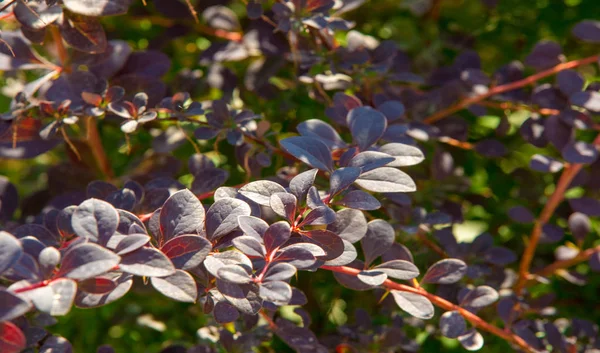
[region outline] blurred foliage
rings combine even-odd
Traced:
[[[419,18],[407,9],[412,1],[372,0],[356,11],[350,12],[346,18],[357,23],[355,30],[383,39],[392,39],[414,59],[416,72],[426,72],[432,68],[451,63],[457,54],[466,47],[472,47],[481,57],[484,71],[490,72],[513,60],[522,60],[536,43],[542,40],[554,40],[561,44],[565,52],[574,58],[589,55],[595,49],[573,39],[568,33],[576,22],[600,14],[598,0],[499,0],[496,7],[489,8],[479,0],[435,0],[434,10]],[[117,352],[156,353],[163,347],[176,342],[188,345],[197,341],[196,332],[206,322],[199,307],[175,302],[151,290],[146,290],[138,283],[141,290],[131,292],[124,299],[95,310],[74,309],[68,316],[59,318],[59,323],[50,330],[70,338],[76,352],[91,352],[100,344],[111,344]],[[454,153],[456,164],[461,165],[471,181],[470,193],[485,197],[485,207],[471,207],[468,200],[464,201],[466,222],[457,232],[465,241],[483,231],[488,231],[501,239],[505,246],[517,250],[523,247],[523,237],[529,233],[531,226],[509,223],[505,212],[520,201],[519,191],[539,195],[539,203],[527,205],[537,215],[543,206],[552,175],[540,175],[540,180],[520,180],[512,171],[527,166],[530,155],[541,150],[516,140],[507,142],[512,158],[500,161],[481,157],[467,151]],[[138,0],[128,16],[102,18],[108,37],[127,40],[134,49],[158,49],[169,55],[173,62],[167,81],[183,68],[196,69],[198,56],[215,38],[199,33],[175,38],[165,33],[165,27],[171,24],[169,19],[143,16],[148,12],[153,13],[151,1],[146,9]],[[353,319],[354,309],[365,308],[373,312],[380,310],[374,295],[346,290],[337,283],[329,272],[320,271],[309,276],[300,275],[296,284],[310,297],[305,309],[313,315],[313,332],[325,333],[336,329],[336,325]],[[281,91],[275,99],[263,100],[240,92],[248,109],[261,112],[271,123],[274,130],[292,131],[297,122],[310,118],[325,119],[324,106],[309,97],[304,85]],[[57,149],[31,160],[0,160],[0,172],[16,184],[20,195],[28,195],[42,189],[47,182],[46,168],[65,158],[65,149]],[[591,276],[589,284],[582,288],[555,277],[551,289],[558,295],[557,302],[570,309],[564,316],[585,318],[600,323],[600,313],[578,303],[596,303],[600,281],[600,276]],[[123,174],[148,148],[152,139],[143,133],[134,136],[132,154],[127,154],[122,136],[116,127],[101,124],[101,131],[108,154],[117,175]],[[425,334],[417,337],[423,352],[464,352],[455,340],[431,339]],[[500,119],[495,116],[480,118],[462,112],[471,124],[471,139],[491,134]],[[436,200],[435,189],[445,187],[434,181],[425,181],[418,189],[414,202],[425,207]],[[428,252],[415,238],[404,236],[401,240],[412,250],[419,268],[430,266]],[[489,336],[486,340],[485,352],[507,352],[511,347],[497,337]],[[256,347],[259,352],[286,352],[290,349],[278,339],[274,339],[270,347]],[[231,176],[227,185],[235,185],[244,181],[245,175],[241,169],[230,168]],[[184,158],[193,154],[193,146],[187,145],[176,151],[175,155]],[[245,6],[241,2],[231,4],[230,8],[244,19]],[[0,94],[0,111],[7,111],[10,98]],[[0,72],[0,86],[7,87],[13,78]],[[199,100],[216,99],[221,93],[213,90],[208,96],[192,96]],[[283,72],[279,78],[284,85],[296,85]],[[227,63],[232,70],[242,72],[244,63]],[[514,113],[508,118],[519,126],[523,118]],[[540,253],[550,254],[551,245],[541,244]],[[182,175],[179,180],[189,186],[189,175]],[[265,175],[274,175],[275,166],[264,170]],[[227,165],[228,161],[214,158],[218,165]],[[7,29],[12,25],[1,23],[0,28]],[[389,320],[383,314],[375,320]],[[220,147],[226,153],[228,147],[223,143]]]

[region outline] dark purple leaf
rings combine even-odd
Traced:
[[[484,259],[490,263],[499,266],[504,266],[514,262],[518,259],[515,253],[509,249],[502,247],[497,246],[489,249],[484,255]]]
[[[591,112],[596,113],[600,113],[600,93],[593,91],[585,91],[583,92],[577,92],[570,96],[570,100],[571,104],[584,108]]]
[[[339,202],[342,205],[346,207],[361,210],[375,210],[380,208],[381,204],[376,198],[369,194],[361,190],[354,190],[345,194]]]
[[[448,311],[443,314],[440,318],[439,325],[441,333],[443,336],[454,339],[462,335],[466,330],[466,323],[461,314],[457,311]]]
[[[94,294],[83,291],[78,291],[75,300],[75,305],[82,308],[89,308],[96,307],[108,304],[123,297],[130,289],[133,283],[131,274],[120,274],[114,272],[107,275],[106,277],[115,283],[116,287],[110,292],[102,294]]]
[[[259,240],[252,236],[246,236],[241,236],[237,237],[232,240],[234,246],[245,254],[249,256],[265,257],[266,253],[266,250]]]
[[[475,288],[470,290],[466,288],[466,292],[462,295],[459,294],[460,298],[459,299],[461,306],[476,309],[480,309],[493,303],[498,300],[499,296],[497,291],[491,287],[487,286],[479,286]]]
[[[596,199],[588,197],[583,197],[579,198],[574,198],[568,199],[570,205],[573,210],[577,212],[585,214],[585,215],[594,217],[596,216],[600,216],[600,202]]]
[[[530,54],[526,57],[524,63],[537,69],[540,70],[546,69],[554,66],[564,61],[564,56],[562,53],[562,48],[558,43],[550,41],[542,41],[537,43]]]
[[[251,200],[263,206],[270,206],[270,199],[271,195],[281,192],[286,192],[284,187],[274,182],[265,180],[262,180],[249,183],[240,188],[239,193]]]
[[[59,240],[56,235],[51,232],[46,228],[40,225],[36,224],[25,224],[15,228],[12,234],[18,238],[23,238],[28,236],[32,236],[36,238],[47,246],[59,246]]]
[[[115,251],[118,255],[123,255],[129,253],[138,249],[145,245],[150,241],[150,237],[145,234],[129,234],[122,239],[116,246]]]
[[[471,329],[464,334],[458,337],[458,339],[462,346],[467,350],[472,351],[476,351],[481,349],[484,344],[484,340],[481,334],[474,329]]]
[[[356,181],[359,186],[367,190],[375,192],[412,192],[416,190],[416,186],[413,180],[405,173],[397,169],[388,167],[383,167],[362,174]]]
[[[300,233],[314,241],[317,245],[325,251],[326,255],[321,256],[321,260],[332,260],[338,257],[343,254],[344,250],[344,245],[342,240],[339,236],[332,232],[327,230],[311,230]],[[314,254],[312,255],[319,256]]]
[[[568,223],[569,228],[574,237],[580,241],[584,240],[591,230],[591,223],[589,218],[584,213],[575,212],[569,216]]]
[[[67,16],[66,12],[64,18],[60,24],[60,29],[62,37],[69,45],[78,50],[89,53],[100,53],[104,52],[107,46],[107,41],[105,32],[100,22],[96,18],[70,13]],[[76,0],[70,0],[73,2],[79,2]]]
[[[162,253],[168,257],[176,268],[184,270],[192,269],[201,264],[212,249],[211,243],[206,239],[200,236],[194,235],[181,235],[165,243],[161,248]]]
[[[410,166],[418,164],[422,162],[425,158],[422,151],[417,147],[401,143],[389,143],[384,145],[379,148],[379,152],[387,154],[395,158],[395,160],[386,166],[393,167],[397,167]]]
[[[108,202],[96,199],[89,199],[79,205],[71,217],[71,224],[73,229],[78,236],[103,245],[107,244],[109,239],[116,232],[119,221],[119,215],[116,209]]]
[[[0,290],[0,322],[12,320],[28,312],[31,307],[31,303],[19,297],[19,296],[5,290]]]
[[[273,224],[266,230],[263,237],[266,250],[268,254],[269,254],[282,245],[290,238],[291,234],[291,229],[289,224],[285,221],[281,221]]]
[[[412,263],[408,261],[402,260],[391,260],[393,261],[388,261],[374,267],[373,269],[384,272],[388,276],[396,279],[405,280],[416,278],[420,273],[417,267]]]
[[[108,250],[98,245],[91,243],[84,243],[73,247],[68,250],[64,256],[62,261],[60,270],[57,276],[61,276],[78,280],[83,280],[97,276],[107,272],[119,264],[120,257]]]
[[[23,252],[22,246],[18,240],[12,235],[4,231],[0,231],[0,275],[7,270],[11,268],[14,264],[18,262]]]
[[[237,216],[249,216],[251,212],[250,206],[245,202],[241,200],[232,198],[225,198],[216,201],[208,210],[206,214],[206,229],[207,237],[211,242],[229,233],[238,227]]]
[[[83,281],[79,282],[78,285],[79,290],[85,291],[86,293],[95,294],[104,294],[109,293],[114,290],[118,286],[115,282],[108,278],[97,277],[93,278]]]
[[[553,158],[543,155],[537,154],[533,155],[530,161],[530,168],[537,171],[547,173],[555,173],[559,171],[564,167],[563,163]]]
[[[270,196],[270,206],[273,211],[280,216],[287,219],[288,221],[293,222],[295,217],[297,200],[293,194],[287,193],[276,193]]]
[[[296,274],[296,268],[288,263],[281,262],[277,263],[271,265],[268,269],[263,278],[263,282],[270,281],[285,281],[292,277]]]
[[[444,259],[437,262],[430,267],[421,281],[425,283],[450,284],[458,282],[467,272],[467,265],[462,260],[456,259]]]
[[[17,190],[15,186],[5,177],[0,175],[0,221],[4,221],[10,219],[16,210],[18,206],[19,199]]]
[[[377,142],[385,132],[387,125],[387,121],[384,115],[373,108],[364,106],[352,109],[348,114],[347,119],[347,123],[352,134],[354,143],[357,144],[362,152]]]
[[[138,276],[155,277],[163,277],[175,273],[175,267],[169,258],[160,251],[156,249],[147,247],[143,247],[135,251],[122,256],[119,266],[122,271]]]
[[[170,298],[182,302],[188,302],[192,303],[195,302],[198,294],[196,283],[190,274],[182,270],[176,270],[176,272],[166,277],[152,277],[151,280],[152,285],[157,291]]]
[[[311,169],[295,176],[290,182],[289,186],[290,190],[296,197],[302,203],[305,199],[309,189],[313,186],[316,175],[317,175],[318,169]]]
[[[330,188],[329,192],[331,198],[332,197],[349,187],[361,174],[361,169],[354,167],[347,167],[343,168],[340,168],[331,173],[330,178]]]
[[[475,150],[482,155],[487,157],[494,158],[503,156],[508,152],[506,148],[500,141],[493,139],[486,139],[488,140],[483,140],[479,142],[475,146]]]
[[[238,219],[238,224],[240,229],[247,235],[252,237],[258,241],[262,241],[262,239],[266,232],[269,227],[268,223],[259,218],[251,216],[239,216]]]
[[[271,282],[261,283],[259,290],[259,294],[261,298],[267,301],[272,302],[277,305],[284,305],[288,304],[292,297],[292,289],[288,283],[281,281],[269,281]]]
[[[422,319],[429,319],[433,317],[434,313],[434,308],[430,301],[426,298],[418,294],[396,290],[392,290],[391,292],[397,305],[403,310],[415,317]]]
[[[510,218],[519,223],[525,223],[523,224],[531,223],[535,220],[535,216],[533,214],[530,210],[523,206],[517,206],[513,207],[508,210],[508,214]]]
[[[349,241],[350,243],[354,243],[362,239],[366,235],[368,227],[364,214],[360,211],[352,209],[342,209],[336,213],[336,218],[334,222],[328,225],[327,229],[338,235],[343,239]]]
[[[587,42],[596,43],[600,42],[600,21],[585,20],[578,23],[572,30],[573,35],[579,39]]]
[[[349,241],[342,239],[344,247],[343,253],[339,256],[334,259],[326,261],[324,265],[331,266],[343,266],[353,262],[358,256],[356,249]]]
[[[203,230],[203,226],[205,218],[205,214],[203,205],[193,193],[187,190],[181,190],[171,195],[164,204],[160,212],[160,226],[163,241],[167,241],[177,236],[184,234],[201,234]]]
[[[562,156],[567,162],[572,163],[590,164],[597,160],[599,154],[597,149],[595,145],[579,141],[575,142],[572,142],[566,145],[562,150]]]
[[[541,242],[546,243],[555,243],[559,241],[563,238],[564,234],[563,228],[560,227],[556,225],[550,224],[545,224],[542,228],[542,234],[540,240]]]
[[[382,152],[370,151],[365,151],[355,155],[355,156],[351,158],[347,165],[349,167],[353,167],[360,168],[362,172],[366,172],[377,168],[382,167],[396,161],[396,158]]]
[[[375,270],[363,270],[357,274],[357,278],[361,281],[370,286],[378,286],[382,284],[387,278],[387,274],[381,271]]]
[[[235,307],[230,304],[226,302],[221,301],[216,303],[213,312],[216,321],[221,324],[224,324],[235,321],[239,316],[239,312]]]
[[[552,115],[547,117],[545,121],[545,125],[544,134],[547,140],[555,146],[558,150],[562,150],[572,139],[573,135],[573,128],[568,125],[561,120],[560,116],[556,115]]]
[[[556,77],[559,88],[564,95],[568,97],[575,93],[582,91],[584,86],[585,82],[584,78],[576,71],[572,70],[566,70],[558,73]]]
[[[388,222],[379,219],[369,222],[367,232],[364,238],[362,238],[361,243],[365,257],[365,264],[368,266],[378,257],[387,251],[394,242],[395,238],[395,232],[392,226]]]
[[[324,143],[332,150],[345,147],[346,143],[341,139],[338,133],[332,126],[321,120],[317,119],[309,119],[299,124],[297,127],[298,132],[303,136],[316,138],[317,139]]]
[[[316,261],[315,256],[308,250],[304,248],[296,246],[286,247],[278,251],[274,261],[286,262],[299,269],[307,268],[313,265]]]
[[[133,0],[64,0],[63,3],[69,11],[83,15],[95,17],[102,16],[121,15],[126,13]]]
[[[238,284],[246,284],[252,282],[252,277],[248,273],[246,269],[241,266],[237,265],[226,265],[219,268],[217,272],[217,276],[219,279]]]
[[[331,152],[327,146],[317,138],[300,136],[295,136],[280,141],[281,146],[289,153],[296,158],[312,167],[325,171],[331,171],[333,168],[333,161],[331,156]]]
[[[335,221],[336,214],[332,209],[326,206],[320,206],[315,208],[309,212],[298,226],[301,227],[307,225],[324,225],[329,224]]]

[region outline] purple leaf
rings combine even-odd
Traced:
[[[265,180],[262,180],[249,183],[240,188],[239,193],[251,200],[263,206],[269,206],[270,202],[270,198],[273,194],[286,191],[282,186],[274,182]]]
[[[373,196],[361,190],[354,190],[345,194],[338,203],[346,207],[361,210],[375,210],[381,208],[381,203]]]
[[[387,251],[394,242],[395,238],[395,232],[392,226],[387,222],[383,220],[375,220],[368,223],[368,227],[367,232],[364,238],[362,238],[361,243],[365,257],[365,262],[366,266],[370,265],[372,261]]]
[[[466,330],[466,323],[461,314],[457,311],[448,311],[443,314],[440,318],[439,325],[441,333],[443,336],[454,339],[458,337],[463,334]]]
[[[266,250],[269,254],[282,245],[290,238],[291,234],[291,229],[289,224],[285,221],[281,221],[275,223],[268,227],[264,234],[264,242]]]
[[[330,188],[329,193],[331,198],[335,196],[335,195],[349,187],[361,174],[361,169],[354,167],[346,167],[344,168],[340,168],[331,173],[330,178]]]
[[[562,155],[565,160],[570,163],[585,164],[590,164],[596,161],[599,155],[598,150],[595,145],[579,141],[575,142],[572,142],[566,145],[562,150]]]
[[[391,292],[397,305],[403,310],[415,317],[422,319],[429,319],[433,317],[434,313],[434,308],[430,301],[426,298],[418,294],[396,290],[392,290]]]
[[[328,225],[327,229],[338,235],[343,239],[349,241],[350,243],[354,243],[362,239],[366,235],[368,227],[364,214],[360,211],[352,209],[342,209],[336,213],[336,218],[334,222]]]
[[[375,192],[411,192],[416,191],[416,186],[413,180],[405,173],[397,169],[388,167],[381,167],[362,174],[356,181],[359,186],[367,190]]]
[[[555,173],[559,171],[564,167],[563,163],[553,158],[543,155],[537,154],[533,155],[530,161],[530,168],[537,171],[547,173]]]
[[[491,287],[487,286],[479,286],[471,290],[466,289],[466,291],[462,296],[460,292],[459,294],[460,298],[459,299],[461,306],[474,309],[480,309],[493,303],[498,300],[499,296],[497,291]]]
[[[162,253],[168,257],[176,268],[184,270],[189,270],[194,268],[201,264],[212,249],[211,243],[206,239],[200,236],[194,235],[181,235],[166,242],[161,248]]]
[[[570,100],[571,104],[584,108],[591,112],[596,113],[600,113],[600,93],[593,91],[584,91],[582,92],[577,92],[570,96]]]
[[[100,246],[92,243],[85,243],[74,246],[67,251],[62,261],[60,270],[57,276],[71,278],[77,280],[83,280],[97,276],[107,272],[119,264],[120,258],[119,256]]]
[[[333,161],[331,156],[331,152],[327,146],[317,138],[300,136],[295,136],[280,141],[281,146],[289,153],[296,158],[312,167],[325,171],[331,171],[333,168]]]
[[[302,232],[301,234],[309,238],[313,241],[321,248],[325,251],[326,255],[320,257],[323,260],[332,260],[336,258],[341,255],[344,251],[344,245],[342,240],[339,236],[334,233],[327,230],[311,230]]]
[[[347,119],[347,123],[352,134],[354,143],[357,144],[362,152],[377,142],[383,135],[387,126],[387,120],[383,114],[372,108],[364,106],[352,109],[348,114]]]
[[[119,255],[123,255],[129,253],[138,249],[145,245],[150,241],[150,237],[145,234],[129,234],[122,239],[115,248],[115,252]]]
[[[240,236],[233,239],[233,244],[237,249],[241,251],[248,256],[265,257],[266,251],[265,247],[255,237],[251,236]]]
[[[309,119],[299,124],[297,127],[298,132],[303,136],[316,138],[327,145],[331,150],[346,147],[346,143],[341,139],[338,133],[332,126],[321,120],[317,119]]]
[[[289,186],[290,190],[296,197],[300,202],[304,201],[309,190],[314,183],[316,175],[317,175],[318,169],[311,169],[295,176],[290,182]]]
[[[320,206],[315,208],[309,212],[298,226],[302,227],[306,225],[324,225],[329,224],[335,221],[336,216],[334,211],[330,208],[326,206]]]
[[[388,165],[397,159],[388,154],[380,152],[372,151],[365,151],[357,154],[351,158],[347,165],[349,167],[353,167],[360,168],[362,172],[366,172],[381,167]]]
[[[467,265],[462,260],[456,259],[444,259],[437,262],[430,267],[421,281],[426,283],[449,284],[458,282],[467,272]]]
[[[4,231],[0,231],[0,275],[4,272],[12,267],[18,261],[21,256],[23,252],[22,246],[18,240],[12,235]]]
[[[586,20],[580,22],[573,28],[572,32],[574,36],[583,41],[594,43],[600,42],[600,21]]]
[[[523,206],[517,206],[513,207],[508,210],[508,214],[510,218],[519,223],[528,224],[526,223],[531,223],[535,220],[535,216],[533,214],[530,210]]]
[[[229,303],[222,301],[217,302],[213,310],[213,314],[217,323],[224,324],[235,321],[239,317],[239,313],[237,309]]]
[[[162,234],[162,242],[165,242],[177,236],[184,234],[201,234],[205,218],[205,214],[203,205],[193,193],[186,189],[174,193],[166,200],[160,211],[160,227]]]
[[[245,234],[254,238],[259,241],[261,241],[266,232],[269,227],[268,223],[261,219],[256,217],[250,216],[242,216],[238,217],[238,226]]]
[[[117,210],[108,202],[96,199],[89,199],[79,205],[71,217],[71,224],[76,234],[81,237],[100,244],[104,246],[116,231],[119,223],[119,216]]]
[[[176,272],[166,277],[152,277],[151,280],[152,285],[157,291],[170,298],[182,302],[195,303],[198,293],[196,283],[190,274],[182,270],[176,270]]]
[[[580,241],[584,240],[591,230],[591,223],[589,218],[585,214],[577,212],[575,212],[569,216],[568,223],[569,228],[574,237]]]
[[[481,334],[474,329],[471,329],[464,334],[458,337],[458,339],[462,346],[467,350],[472,351],[476,351],[481,349],[484,344],[484,340]]]
[[[422,162],[425,158],[423,152],[417,147],[401,143],[389,143],[380,147],[379,151],[395,158],[395,160],[386,166],[393,167],[397,167],[410,166],[418,164]]]
[[[408,261],[402,260],[391,260],[393,261],[388,261],[374,267],[373,269],[384,272],[388,276],[396,279],[405,280],[416,278],[420,273],[417,267],[412,263]]]
[[[573,198],[568,200],[571,207],[574,211],[582,213],[588,216],[593,216],[591,217],[600,216],[600,202],[596,199],[588,197],[582,197],[580,198]]]
[[[251,212],[250,206],[245,202],[241,200],[232,198],[225,198],[216,201],[208,210],[206,214],[206,229],[207,237],[210,241],[214,241],[236,229],[238,226],[237,216],[249,216]]]
[[[370,286],[378,286],[382,284],[387,278],[387,274],[384,272],[376,270],[363,270],[357,274],[357,278],[361,281]]]
[[[217,274],[219,279],[238,284],[246,284],[252,282],[252,278],[244,268],[238,265],[226,265],[218,269]]]
[[[272,282],[261,283],[259,290],[259,294],[261,298],[267,301],[272,302],[277,305],[284,305],[288,304],[292,297],[292,289],[288,283],[281,281],[270,281]]]
[[[295,217],[297,200],[293,194],[280,192],[275,194],[271,195],[270,200],[270,206],[273,211],[280,216],[287,219],[288,221],[293,222]]]
[[[296,268],[288,263],[281,262],[277,263],[271,265],[268,269],[263,278],[263,282],[272,281],[285,281],[292,277],[296,274]]]
[[[5,290],[0,290],[0,322],[12,320],[28,312],[32,305],[27,301],[22,299],[17,295]]]
[[[68,10],[83,15],[95,17],[104,16],[121,15],[127,13],[128,9],[132,2],[132,0],[66,0],[62,2]]]
[[[175,267],[169,258],[159,250],[147,247],[148,248],[141,248],[135,251],[122,256],[120,265],[119,266],[122,271],[138,276],[155,277],[163,277],[175,273]]]
[[[506,148],[500,141],[493,139],[486,139],[488,140],[483,140],[479,142],[475,145],[475,151],[486,157],[494,158],[503,156],[508,153]]]

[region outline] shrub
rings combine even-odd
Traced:
[[[458,38],[443,39],[456,55],[451,65],[421,56],[412,61],[396,40],[380,40],[351,29],[355,23],[346,19],[371,8],[377,16],[388,17],[389,3],[342,0],[247,2],[225,6],[219,2],[102,0],[3,1],[0,63],[5,94],[13,98],[0,120],[0,156],[4,175],[0,184],[0,352],[72,352],[73,346],[52,324],[73,309],[104,306],[150,288],[195,310],[169,313],[185,318],[207,314],[197,342],[173,339],[160,344],[164,352],[271,351],[326,352],[388,352],[437,350],[457,342],[467,350],[479,350],[490,337],[495,352],[510,347],[518,351],[595,352],[600,350],[595,304],[599,281],[587,272],[600,270],[600,247],[596,233],[600,204],[598,196],[600,87],[596,81],[598,54],[568,60],[558,42],[543,40],[536,44],[522,62],[512,61],[487,75],[477,52]],[[596,52],[600,41],[600,21],[583,20],[571,28],[578,53]],[[417,21],[436,21],[445,8],[441,2],[408,2]],[[357,310],[352,323],[347,323],[343,311],[348,301]],[[465,4],[494,11],[494,2]],[[151,318],[139,316],[146,325],[160,325]],[[198,64],[188,54],[201,50]],[[105,344],[97,352],[114,351]],[[93,350],[86,341],[80,349]]]

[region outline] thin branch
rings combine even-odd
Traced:
[[[432,241],[428,238],[425,230],[421,227],[419,227],[416,234],[417,236],[423,244],[431,249],[443,258],[447,258],[448,256],[444,250],[438,245]]]
[[[241,42],[243,39],[243,33],[241,32],[229,31],[221,29],[217,29],[198,23],[193,23],[192,24],[190,20],[188,23],[197,31],[204,34],[217,37],[228,40],[237,42]],[[137,21],[149,20],[152,24],[164,27],[170,27],[180,22],[187,22],[185,21],[175,21],[171,19],[158,16],[146,16],[142,17],[133,17],[134,20]]]
[[[198,15],[195,9],[190,0],[185,0],[186,3],[190,12],[196,23],[199,23]]]
[[[417,288],[395,282],[388,279],[381,285],[390,290],[397,290],[414,293],[424,296],[437,306],[448,311],[458,311],[464,319],[468,321],[474,326],[499,337],[515,345],[528,352],[535,352],[536,350],[525,342],[522,338],[511,332],[507,332],[500,328],[487,322],[475,314],[442,298],[428,292],[421,287]],[[322,266],[321,269],[323,269],[348,275],[356,276],[360,270],[344,266],[335,267],[331,266]]]
[[[546,203],[540,215],[536,220],[526,248],[522,256],[519,268],[519,277],[515,287],[515,294],[520,295],[529,278],[529,271],[542,231],[543,226],[548,222],[557,208],[564,198],[565,193],[569,187],[572,181],[583,167],[583,164],[571,164],[563,170],[561,175],[554,191]],[[600,133],[594,141],[594,145],[600,145]]]
[[[556,261],[553,263],[534,273],[537,276],[541,276],[545,277],[553,274],[559,270],[568,268],[588,260],[595,254],[600,252],[600,244],[598,246],[581,251],[574,257],[570,259]]]
[[[537,113],[541,115],[556,115],[560,114],[560,110],[555,109],[543,108],[537,108],[525,105],[526,104],[520,104],[512,102],[498,102],[482,101],[477,104],[487,107],[506,110],[525,110]]]
[[[68,54],[65,47],[60,34],[58,27],[54,26],[50,26],[50,30],[55,44],[60,63],[62,68],[66,70],[66,65],[68,58]]]
[[[96,119],[92,117],[86,117],[86,123],[87,141],[98,166],[103,173],[106,178],[110,179],[114,178],[114,173],[110,161],[109,161],[102,144],[98,131],[96,123]]]
[[[423,120],[425,123],[430,124],[443,119],[450,115],[468,107],[469,106],[480,102],[495,95],[511,91],[531,84],[539,80],[556,74],[559,72],[580,66],[595,63],[600,59],[600,54],[588,57],[559,64],[547,70],[542,71],[523,79],[502,85],[497,86],[492,88],[486,93],[467,98],[446,109],[439,111]]]

